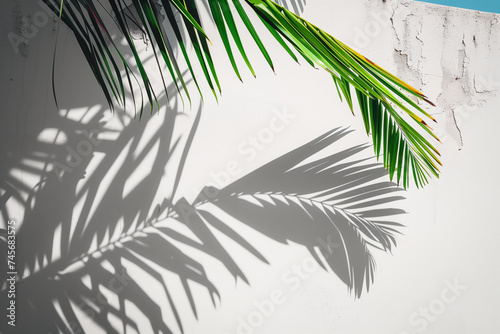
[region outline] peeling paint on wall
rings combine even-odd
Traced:
[[[368,9],[367,14],[374,12],[390,11],[392,14],[390,19],[392,30],[393,60],[396,67],[396,74],[412,83],[415,87],[430,95],[440,110],[435,114],[440,116],[441,125],[447,137],[451,138],[460,150],[464,144],[457,118],[459,113],[465,108],[469,111],[477,111],[490,98],[498,92],[500,79],[486,67],[500,50],[500,37],[499,14],[480,12],[405,0],[395,0],[384,2],[365,2]]]

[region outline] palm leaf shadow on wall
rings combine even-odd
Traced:
[[[351,130],[337,128],[263,166],[222,189],[206,187],[191,204],[181,196],[174,204],[169,197],[156,206],[154,217],[148,215],[161,180],[165,175],[164,169],[175,150],[181,149],[172,132],[177,119],[183,115],[168,109],[164,121],[154,134],[145,134],[146,121],[130,122],[119,132],[116,140],[103,141],[95,150],[104,156],[93,173],[85,177],[85,185],[77,187],[93,158],[90,154],[70,173],[63,174],[61,182],[54,173],[37,171],[44,177],[26,203],[22,229],[18,231],[19,248],[18,267],[29,273],[19,281],[18,312],[26,321],[19,322],[20,330],[27,333],[83,333],[82,312],[106,333],[123,333],[130,329],[138,331],[140,326],[130,314],[139,311],[149,320],[151,332],[175,333],[184,332],[182,317],[187,310],[198,317],[197,299],[209,297],[215,307],[222,297],[217,290],[217,282],[209,278],[201,258],[190,255],[195,250],[221,263],[231,275],[248,283],[245,266],[232,256],[218,234],[230,238],[264,264],[269,264],[263,252],[226,220],[228,215],[279,243],[293,242],[305,246],[323,268],[329,267],[358,298],[372,284],[374,272],[373,248],[388,251],[396,244],[395,234],[401,225],[387,218],[404,212],[390,206],[402,197],[394,194],[403,190],[387,180],[387,171],[376,160],[356,158],[369,145],[358,145],[318,159],[314,155],[334,146]],[[124,184],[150,151],[156,152],[150,174],[124,197]],[[100,111],[86,124],[73,123],[74,128],[68,127],[70,146],[82,140],[82,130],[90,131],[97,127],[102,116]],[[128,152],[101,200],[95,196],[103,180],[124,151]],[[183,151],[179,170],[184,165],[200,116],[199,111]],[[179,295],[172,284],[172,275],[176,277],[190,306],[190,311],[180,307]],[[163,290],[153,297],[142,283],[144,275]],[[40,157],[45,145],[33,147],[32,157]],[[145,138],[147,142],[138,155],[131,154]],[[61,148],[56,156],[62,161],[66,160],[65,153]],[[60,258],[53,259],[53,249],[60,249]],[[164,294],[164,301],[158,302],[159,294]],[[200,286],[206,291],[206,295],[200,294]],[[119,328],[111,319],[119,319]],[[175,175],[177,185],[181,174]],[[227,214],[225,218],[220,215],[221,210]]]
[[[303,12],[306,4],[306,0],[278,0],[277,3],[283,6],[289,10],[292,10],[294,13],[299,14]]]

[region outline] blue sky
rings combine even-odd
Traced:
[[[488,12],[500,13],[500,0],[426,0],[422,2],[426,2],[444,5],[476,10]],[[420,1],[422,0],[417,0]]]

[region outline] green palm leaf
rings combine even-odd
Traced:
[[[245,0],[246,6],[239,0],[209,0],[209,9],[214,23],[218,30],[231,65],[238,78],[243,79],[237,64],[234,45],[251,73],[256,76],[236,25],[236,17],[240,18],[271,68],[275,70],[273,62],[245,10],[252,9],[279,44],[297,61],[292,49],[296,50],[309,64],[323,68],[332,76],[340,96],[344,97],[352,112],[354,108],[354,95],[357,99],[367,134],[371,135],[377,157],[383,156],[384,164],[390,175],[406,188],[410,185],[412,178],[418,188],[425,185],[430,176],[439,176],[439,153],[430,141],[438,140],[424,118],[435,120],[418,105],[419,100],[430,102],[424,95],[324,31],[271,0]],[[150,80],[151,73],[147,71],[131,37],[124,10],[126,5],[124,0],[108,0],[117,25],[127,42],[128,49],[133,55],[134,66],[126,61],[110,36],[104,16],[92,0],[43,0],[55,11],[74,33],[86,58],[111,107],[116,103],[125,104],[124,85],[118,69],[122,67],[132,92],[131,82],[135,75],[131,68],[137,67],[141,84],[153,112],[153,106],[158,104],[157,95]],[[205,79],[216,98],[221,89],[208,44],[209,40],[203,28],[198,9],[199,4],[194,0],[161,0],[161,4],[152,0],[131,0],[140,22],[151,41],[158,69],[154,74],[160,75],[165,89],[164,66],[179,93],[190,99],[185,76],[180,69],[182,60],[185,64],[198,90],[202,94],[190,54],[185,47],[188,43],[193,46],[195,57],[200,65]],[[164,7],[168,22],[163,22],[160,7]],[[182,56],[175,55],[173,48],[179,45]],[[175,12],[181,13],[182,20],[175,20]],[[183,36],[182,31],[187,31],[187,36]],[[104,41],[111,41],[110,46]]]

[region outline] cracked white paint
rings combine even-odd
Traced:
[[[391,1],[365,1],[365,6],[370,9],[366,12],[366,17],[370,18],[370,12],[392,12],[390,20],[392,32],[389,43],[393,46],[393,58],[396,75],[400,76],[425,93],[436,103],[440,111],[434,113],[439,121],[438,132],[454,140],[460,149],[464,143],[460,131],[456,113],[466,109],[472,113],[480,108],[490,98],[498,92],[500,79],[498,70],[494,73],[484,64],[491,64],[500,54],[500,31],[499,21],[500,15],[496,14],[461,9],[407,0],[395,0]]]

